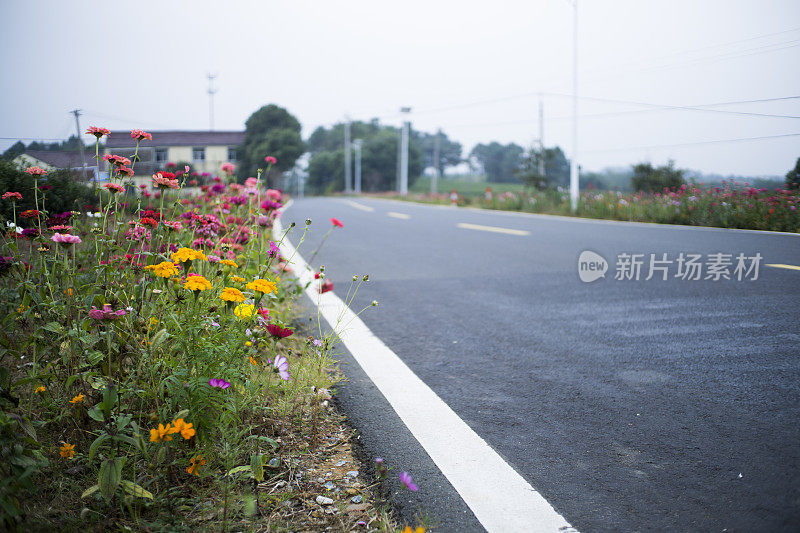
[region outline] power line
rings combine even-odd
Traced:
[[[793,137],[800,136],[800,133],[789,133],[785,134],[741,138],[727,139],[721,139],[682,143],[659,145],[624,147],[610,148],[595,150],[587,150],[583,153],[598,153],[614,151],[625,151],[640,150],[660,148],[667,148],[691,146],[727,143],[742,142],[758,140]]]

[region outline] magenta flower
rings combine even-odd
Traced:
[[[209,385],[212,387],[220,388],[224,390],[229,388],[232,384],[222,379],[213,378],[209,380]]]
[[[62,245],[67,246],[74,244],[78,244],[82,242],[81,238],[75,235],[58,233],[54,233],[54,234],[51,238],[51,240]]]
[[[416,492],[418,489],[418,485],[414,484],[411,475],[407,472],[402,472],[399,476],[401,481],[406,487],[409,491]]]
[[[267,331],[277,340],[293,335],[293,330],[287,328],[283,328],[276,324],[268,324],[266,327]]]
[[[276,256],[279,252],[279,249],[276,243],[272,241],[269,241],[269,250],[268,255],[272,257]]]
[[[277,161],[275,157],[271,156],[266,156],[265,158],[265,162],[268,164],[273,165],[277,163]]]
[[[330,221],[333,226],[338,227],[343,227],[343,224],[339,219],[335,218],[331,218]]]
[[[281,355],[277,355],[273,361],[273,365],[279,375],[281,379],[288,381],[290,379],[290,375],[288,371],[288,361],[285,357]]]
[[[121,310],[113,311],[110,304],[105,304],[102,309],[97,309],[94,305],[89,312],[89,317],[95,320],[108,321],[118,319],[126,314],[126,310]]]

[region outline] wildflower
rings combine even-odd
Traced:
[[[154,275],[159,276],[164,278],[168,278],[177,275],[179,271],[174,263],[167,261],[165,261],[158,264],[146,266],[144,270],[150,270]]]
[[[246,281],[246,279],[242,277],[238,276],[233,276],[232,275],[231,280],[237,283],[242,283]]]
[[[225,287],[221,292],[219,296],[222,300],[229,302],[235,302],[239,303],[244,301],[245,297],[243,293],[239,290],[235,288],[229,287]]]
[[[150,217],[142,217],[139,221],[141,224],[149,226],[156,228],[158,225],[158,221]]]
[[[334,286],[333,281],[329,279],[325,279],[321,285],[320,286],[319,290],[320,294],[333,290]]]
[[[94,305],[89,312],[89,317],[95,320],[105,321],[118,319],[126,314],[126,311],[121,309],[114,312],[110,304],[104,304],[103,309],[97,309]]]
[[[7,192],[2,195],[2,199],[20,200],[22,199],[22,195],[20,193],[16,192]]]
[[[59,449],[59,452],[62,458],[73,459],[76,452],[74,451],[75,445],[67,443],[62,440],[62,445]]]
[[[74,228],[73,227],[68,225],[56,225],[48,227],[50,230],[59,232],[64,231],[70,231]]]
[[[266,327],[267,331],[277,340],[285,338],[293,334],[293,330],[279,326],[278,324],[268,324]]]
[[[33,166],[26,169],[25,172],[33,176],[42,176],[47,174],[47,171],[37,166]]]
[[[343,223],[339,220],[335,218],[331,218],[330,220],[333,226],[338,227],[343,227]]]
[[[179,221],[164,221],[163,224],[169,229],[178,232],[183,230],[183,226],[181,222]]]
[[[170,429],[170,433],[174,434],[179,432],[183,438],[187,440],[196,434],[195,430],[192,423],[186,423],[183,418],[178,418],[172,422],[172,426]]]
[[[228,266],[230,266],[234,268],[238,268],[238,264],[231,260],[227,259],[224,259],[218,262],[221,262],[219,263]]]
[[[220,388],[224,390],[230,387],[231,385],[232,384],[222,379],[213,378],[209,380],[209,384],[211,387]]]
[[[234,310],[234,315],[240,319],[246,319],[252,317],[255,311],[255,306],[251,304],[238,304]]]
[[[176,263],[180,262],[184,262],[196,260],[208,260],[208,259],[203,252],[198,250],[194,250],[190,248],[182,247],[178,251],[171,254],[171,259]]]
[[[67,246],[74,244],[78,244],[82,242],[81,238],[75,235],[58,233],[54,233],[54,234],[51,238],[52,241],[58,243],[62,245]]]
[[[165,176],[161,173],[153,174],[153,185],[161,189],[179,189],[179,184],[177,179],[171,179]]]
[[[195,276],[190,276],[184,284],[184,288],[190,290],[198,292],[213,288],[211,284],[205,277],[197,275],[193,275]]]
[[[152,135],[149,133],[139,129],[134,129],[129,133],[133,139],[137,141],[148,140],[152,140]]]
[[[173,433],[172,428],[170,424],[165,425],[160,423],[157,428],[150,429],[150,442],[172,441],[171,433]]]
[[[401,481],[406,487],[410,491],[414,492],[418,490],[418,485],[414,484],[411,475],[407,472],[402,472],[399,476]]]
[[[25,218],[35,218],[40,216],[41,212],[37,210],[33,209],[29,210],[27,210],[20,213],[20,217]]]
[[[82,403],[84,401],[85,397],[82,393],[77,394],[79,395],[73,397],[69,402],[69,403],[74,404]]]
[[[117,172],[120,174],[124,174],[129,178],[133,177],[134,173],[133,169],[125,166],[120,166],[122,167],[118,167]]]
[[[288,361],[285,357],[281,355],[277,355],[273,361],[273,365],[275,369],[278,373],[281,379],[287,381],[290,379],[290,375],[288,371]]]
[[[206,462],[202,455],[198,455],[190,459],[190,466],[186,470],[189,474],[193,474],[199,476],[199,468],[207,463]]]
[[[406,526],[403,530],[402,533],[425,533],[426,531],[424,527],[420,526],[413,530],[412,530],[410,526]]]
[[[252,365],[256,366],[258,365],[258,361],[251,356],[249,356],[249,361],[251,364]]]
[[[103,160],[108,162],[109,164],[113,164],[119,167],[127,166],[131,164],[131,160],[125,157],[117,155],[110,154],[104,156]]]
[[[277,162],[276,158],[272,156],[266,156],[265,159],[266,164],[275,165]]]
[[[271,258],[275,256],[279,253],[279,249],[278,245],[274,242],[273,241],[269,241],[269,250],[268,254]]]
[[[256,279],[246,285],[246,288],[252,290],[265,294],[271,293],[275,291],[276,287],[275,283],[267,280],[261,279]]]
[[[110,131],[106,128],[92,126],[87,129],[85,133],[90,135],[94,135],[98,140],[104,136],[110,136]]]
[[[150,327],[151,326],[156,326],[159,322],[158,318],[152,317],[149,320]]]
[[[235,168],[235,166],[231,163],[223,163],[221,167],[221,170],[227,174],[232,174]]]
[[[38,394],[39,393],[45,392],[45,390],[46,390],[44,386],[40,386],[36,388],[34,392]]]

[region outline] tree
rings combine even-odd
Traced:
[[[633,175],[631,179],[631,184],[636,191],[656,192],[660,192],[667,188],[675,188],[683,185],[685,181],[683,176],[685,171],[674,167],[674,161],[670,160],[667,165],[659,167],[653,167],[651,163],[640,163],[633,166]]]
[[[521,162],[515,174],[518,179],[530,187],[541,188],[569,185],[570,169],[570,164],[559,146],[551,148],[545,148],[544,150],[530,149]],[[544,176],[539,173],[540,161],[543,157],[544,163]]]
[[[237,173],[240,177],[246,177],[255,176],[258,168],[266,168],[264,158],[269,155],[274,156],[277,160],[276,168],[279,172],[291,169],[297,160],[305,151],[305,145],[300,134],[301,128],[299,121],[285,109],[273,104],[269,104],[260,108],[249,117],[245,124],[245,137],[244,142],[240,149],[242,156],[240,167]]]
[[[442,133],[439,140],[439,175],[444,175],[445,168],[455,166],[462,162],[462,146],[460,143],[450,140],[446,134]],[[435,149],[437,133],[415,132],[411,136],[412,142],[417,143],[423,151],[424,155],[424,167],[433,167],[435,162]]]
[[[788,189],[796,189],[800,188],[800,158],[798,158],[795,167],[786,174],[785,179],[785,187]]]
[[[488,181],[495,182],[509,182],[516,181],[515,171],[520,165],[524,151],[522,147],[513,143],[506,145],[502,145],[496,142],[493,142],[487,145],[477,144],[470,153],[470,157],[476,158],[483,168]]]
[[[2,158],[10,160],[14,159],[17,156],[25,151],[26,147],[21,141],[18,141],[10,147],[2,154]]]

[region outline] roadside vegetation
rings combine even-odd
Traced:
[[[352,431],[331,404],[337,381],[343,379],[335,361],[336,335],[302,324],[297,300],[304,290],[291,273],[291,257],[282,257],[280,246],[287,233],[273,234],[273,223],[286,199],[280,191],[263,187],[261,168],[255,177],[236,184],[231,164],[193,195],[187,194],[188,168],[153,175],[152,187],[136,193],[127,181],[135,171],[136,157],[106,156],[112,168],[111,179],[96,190],[33,166],[24,171],[2,164],[3,235],[0,262],[0,519],[3,530],[82,531],[131,530],[160,531],[396,531],[386,493],[388,468],[381,462],[362,468],[351,447]],[[137,129],[130,133],[139,142],[147,142],[151,135]],[[410,490],[417,490],[405,471],[399,481]],[[91,127],[99,143],[109,130]],[[313,223],[309,220],[302,229],[300,243]],[[330,230],[344,226],[332,218]],[[266,157],[267,171],[276,158]]]

